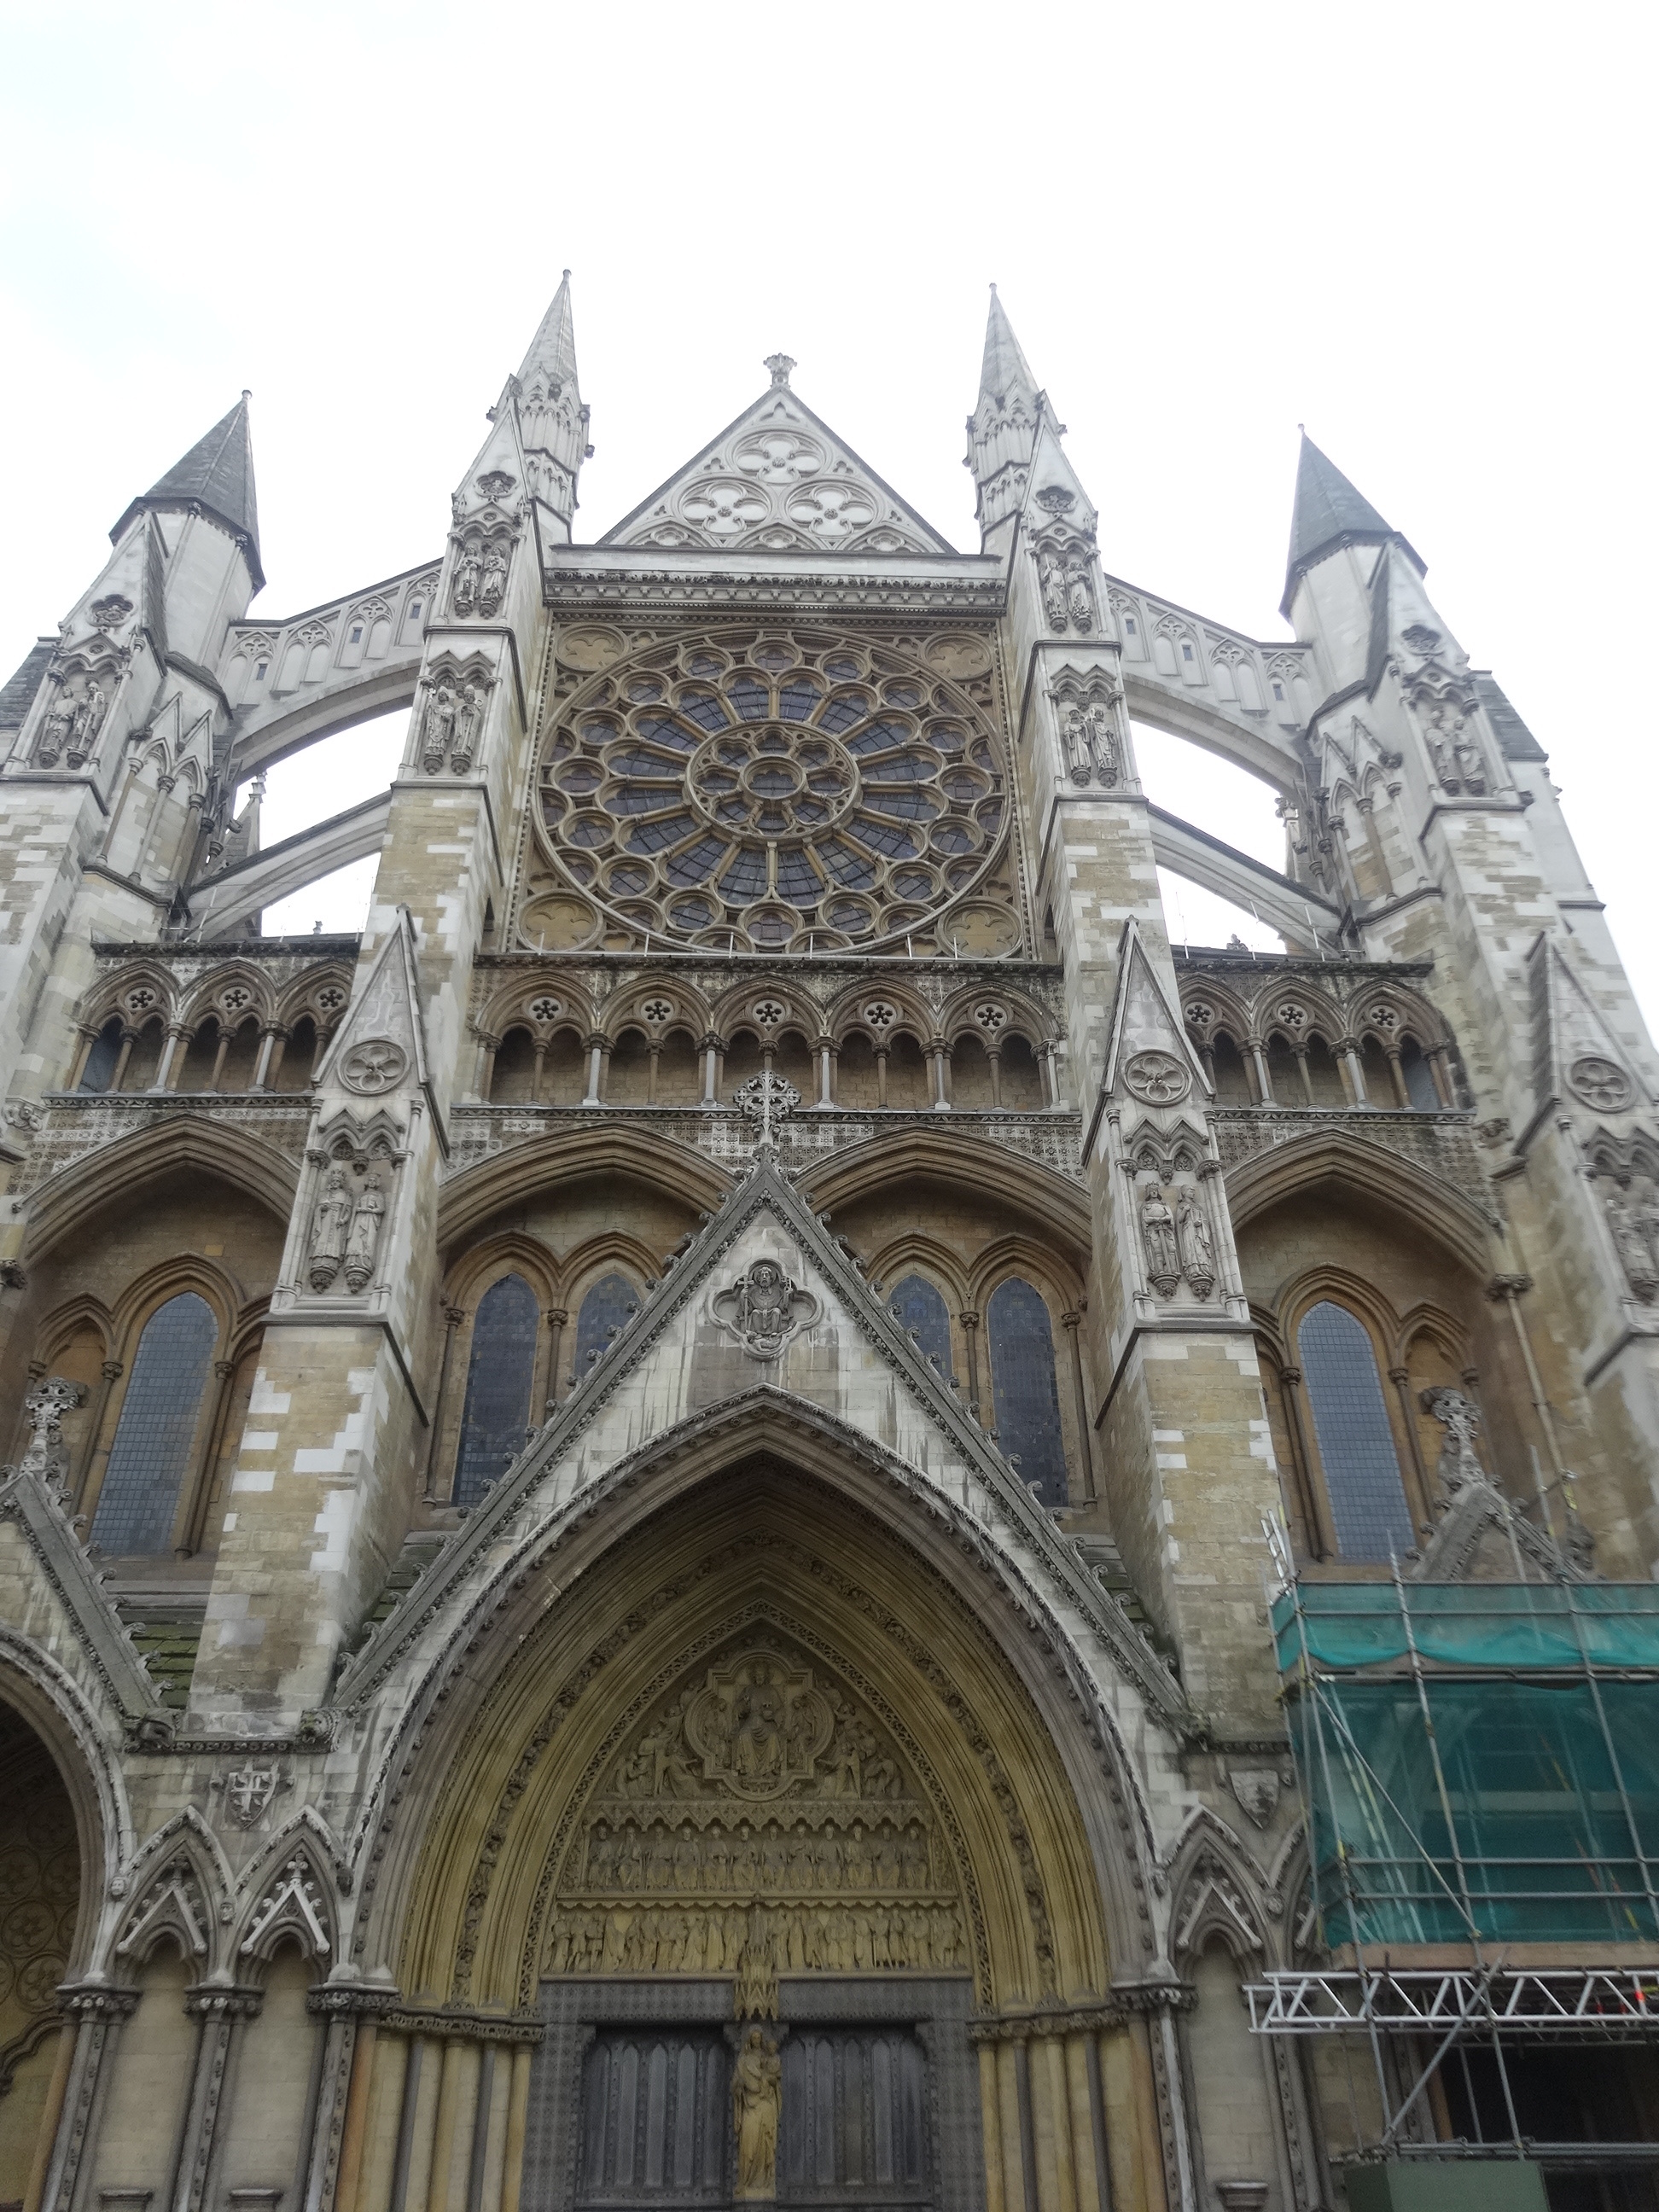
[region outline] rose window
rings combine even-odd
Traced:
[[[890,650],[822,633],[760,637],[739,633],[679,648],[660,647],[599,677],[573,703],[544,755],[538,800],[546,847],[567,888],[532,901],[520,926],[533,945],[541,909],[562,907],[567,942],[571,891],[580,892],[607,942],[620,922],[632,933],[736,950],[866,948],[927,931],[940,915],[980,917],[973,898],[1003,849],[1006,799],[1003,764],[995,738],[972,703],[935,674]]]

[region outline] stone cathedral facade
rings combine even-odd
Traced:
[[[1112,537],[994,296],[968,442],[981,545],[956,551],[795,393],[792,364],[635,513],[579,543],[575,492],[588,441],[566,284],[490,413],[485,441],[410,568],[289,617],[251,611],[262,574],[246,398],[116,522],[105,568],[0,695],[0,2201],[38,2212],[612,2212],[754,2203],[946,2212],[1154,2212],[1359,2204],[1352,2154],[1412,2158],[1653,2139],[1659,2098],[1644,2019],[1659,1952],[1653,1580],[1659,1560],[1659,1070],[1535,739],[1431,603],[1413,547],[1304,441],[1279,641],[1255,641],[1111,574]],[[1136,768],[1137,723],[1228,757],[1279,793],[1287,844],[1278,872],[1148,802]],[[264,768],[400,707],[408,746],[389,791],[273,846],[258,835]],[[379,867],[362,937],[262,935],[274,901],[368,854]],[[1172,945],[1159,865],[1257,910],[1285,952]],[[1437,2071],[1441,2013],[1401,2025],[1413,1965],[1512,2002],[1509,2050],[1473,2016]],[[1565,1657],[1480,1643],[1520,1611],[1579,1638]],[[1364,1733],[1439,1699],[1433,1764]],[[1653,2203],[1634,2151],[1596,2203]],[[1565,1698],[1601,1717],[1540,1752]]]

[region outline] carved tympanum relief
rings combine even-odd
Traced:
[[[82,1871],[72,1810],[48,1753],[20,1728],[0,1728],[0,2097],[8,2092],[15,2064],[37,2045],[52,2021],[74,1938]]]
[[[932,1814],[891,1741],[865,1711],[781,1641],[747,1642],[684,1682],[633,1738],[604,1776],[564,1859],[547,1963],[550,1972],[739,1972],[761,1984],[778,1972],[957,1969],[964,1960],[957,1880]]]
[[[1006,880],[1006,769],[996,733],[965,694],[914,654],[830,632],[749,629],[680,645],[666,643],[611,665],[578,692],[544,750],[538,796],[542,849],[557,880],[532,884],[518,926],[526,945],[565,950],[619,924],[629,938],[736,951],[919,949],[930,930],[965,951],[1008,951],[1019,942],[1019,923]],[[597,663],[606,639],[598,631],[568,634],[560,648]],[[962,665],[975,641],[952,639],[948,659]]]

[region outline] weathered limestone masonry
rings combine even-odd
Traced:
[[[1006,649],[1018,696],[1017,746],[1038,898],[1050,915],[1066,976],[1070,1078],[1083,1112],[1093,1226],[1088,1334],[1103,1395],[1092,1408],[1112,1528],[1139,1588],[1181,1645],[1186,1687],[1198,1706],[1247,1733],[1271,1722],[1274,1682],[1261,1634],[1262,1522],[1278,1505],[1273,1454],[1229,1220],[1214,1200],[1218,1169],[1203,1109],[1210,1085],[1180,1021],[1146,804],[1136,776],[1117,641],[1096,549],[1099,517],[1066,460],[1048,397],[1039,393],[994,295],[980,413],[969,419],[969,466],[975,466],[986,540],[1009,564]],[[1142,1247],[1148,1209],[1167,1219],[1171,1268],[1161,1272]],[[1000,426],[1013,411],[1031,426],[1018,448]]]
[[[1406,2045],[1358,2090],[1321,2045],[1251,2033],[1243,2002],[1333,1966],[1267,1622],[1274,1590],[1519,1581],[1550,1589],[1659,1573],[1659,1140],[1652,1054],[1532,734],[1426,600],[1418,556],[1310,443],[1300,459],[1282,641],[1249,639],[1102,568],[1102,522],[994,295],[968,445],[981,545],[959,553],[804,402],[781,354],[755,401],[595,544],[574,532],[587,435],[566,282],[454,494],[442,553],[285,618],[264,616],[246,398],[118,523],[106,568],[0,694],[0,2212],[556,2212],[831,2203],[874,2212],[1310,2212],[1345,2202],[1344,2160],[1422,2063]],[[1278,793],[1288,834],[1281,873],[1148,802],[1133,726],[1206,744]],[[262,848],[263,768],[398,708],[408,738],[388,792]],[[1522,1967],[1652,1978],[1645,1786],[1619,1780],[1607,1936],[1508,1947]],[[1170,946],[1160,866],[1271,916],[1285,953]],[[262,910],[362,855],[377,872],[361,935],[263,937]],[[1407,2116],[1419,2149],[1472,2127],[1437,2085]],[[1485,1972],[1474,1944],[1392,1950]]]

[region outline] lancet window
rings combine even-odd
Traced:
[[[916,1335],[923,1355],[936,1361],[941,1377],[950,1380],[952,1371],[950,1316],[945,1299],[935,1285],[914,1272],[902,1278],[895,1288],[889,1304],[902,1325]]]
[[[1297,1334],[1299,1358],[1340,1556],[1346,1560],[1385,1561],[1410,1549],[1416,1541],[1371,1337],[1361,1321],[1348,1310],[1328,1299],[1316,1304],[1303,1319]]]
[[[170,1552],[180,1491],[188,1471],[217,1329],[213,1310],[200,1295],[186,1291],[154,1312],[142,1334],[100,1492],[92,1531],[93,1541],[114,1558]]]
[[[535,1295],[522,1277],[510,1273],[495,1282],[479,1301],[474,1320],[471,1356],[453,1492],[453,1503],[466,1507],[475,1506],[526,1446],[538,1344],[538,1310]]]
[[[586,1293],[579,1311],[573,1373],[576,1382],[583,1381],[609,1346],[614,1334],[623,1327],[639,1304],[639,1294],[625,1276],[613,1270],[602,1276]]]
[[[1048,1310],[1042,1294],[1029,1282],[1015,1276],[1000,1284],[988,1303],[990,1366],[998,1441],[1006,1457],[1018,1462],[1018,1472],[1043,1504],[1054,1508],[1067,1502],[1067,1477],[1055,1374],[1053,1333]]]

